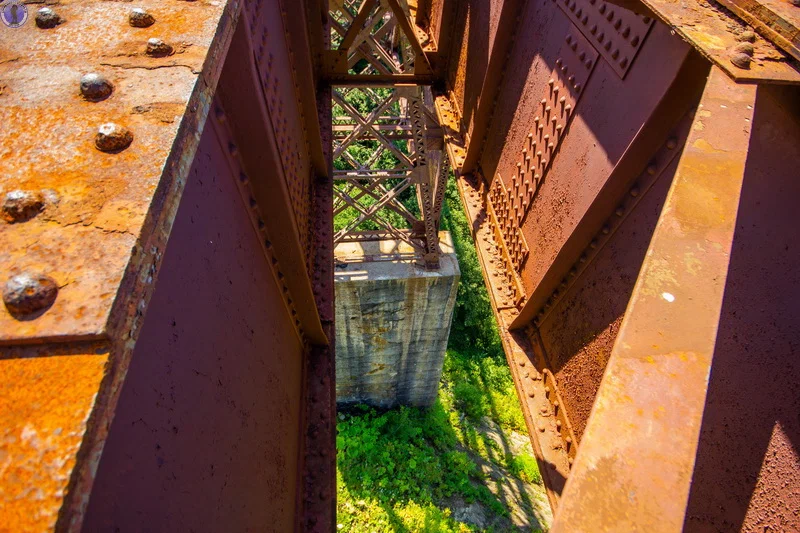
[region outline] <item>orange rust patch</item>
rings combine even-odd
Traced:
[[[86,428],[86,424],[108,361],[108,353],[8,359],[0,360],[0,531],[40,531],[54,527]]]

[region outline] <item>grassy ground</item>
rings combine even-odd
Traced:
[[[339,416],[337,442],[338,526],[341,531],[364,532],[459,532],[480,530],[475,526],[456,520],[455,505],[478,507],[488,517],[482,530],[512,529],[511,517],[518,505],[508,499],[508,478],[522,487],[542,483],[533,455],[510,444],[511,437],[526,433],[524,420],[505,359],[463,210],[451,178],[443,212],[442,228],[451,232],[459,259],[461,279],[445,363],[437,401],[430,409],[402,408],[381,413],[364,406]],[[526,501],[526,490],[511,490]]]

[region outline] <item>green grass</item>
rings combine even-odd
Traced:
[[[430,409],[398,408],[384,413],[362,406],[340,417],[337,439],[338,522],[342,531],[363,532],[463,532],[475,530],[453,519],[443,502],[456,495],[468,502],[480,501],[495,515],[508,516],[508,508],[492,494],[477,462],[478,458],[494,463],[525,482],[541,483],[536,461],[528,454],[515,456],[476,429],[484,417],[491,419],[505,431],[526,431],[523,417],[505,358],[465,216],[452,177],[448,185],[441,228],[451,232],[459,261],[461,277],[448,347],[437,401]]]

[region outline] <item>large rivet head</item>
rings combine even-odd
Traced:
[[[108,79],[101,75],[96,73],[87,73],[82,76],[80,82],[80,89],[82,94],[87,100],[98,101],[102,100],[110,96],[113,91],[113,85]]]
[[[113,123],[105,123],[100,126],[95,137],[95,144],[98,149],[104,152],[117,152],[125,149],[132,143],[133,135],[131,131],[124,127]]]
[[[143,28],[151,26],[155,22],[155,18],[148,12],[142,8],[133,8],[129,15],[129,24],[134,27]]]
[[[55,302],[59,290],[55,280],[43,274],[25,272],[12,277],[6,282],[3,292],[3,300],[9,312],[16,317],[22,317],[45,310]]]
[[[35,19],[36,24],[39,28],[46,29],[51,29],[63,23],[65,20],[52,9],[48,7],[43,7],[38,10]]]
[[[44,208],[44,199],[41,193],[37,192],[20,190],[15,190],[7,193],[4,199],[2,207],[2,215],[3,219],[10,223],[23,222],[32,218],[38,214]]]
[[[730,60],[733,65],[739,68],[744,69],[749,69],[752,58],[746,54],[742,53],[736,53],[731,55]]]
[[[740,42],[731,49],[730,61],[737,67],[743,69],[749,69],[754,53],[754,46],[749,42]]]
[[[162,40],[157,38],[150,38],[147,42],[146,51],[147,55],[155,57],[161,57],[169,55],[173,52],[173,48]]]
[[[754,32],[750,30],[746,30],[739,34],[737,38],[739,41],[746,42],[755,42],[756,38],[756,36]]]

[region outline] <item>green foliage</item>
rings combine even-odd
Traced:
[[[478,357],[487,356],[501,358],[503,353],[497,325],[493,317],[488,294],[485,288],[480,266],[469,229],[469,222],[462,208],[454,179],[450,178],[446,192],[446,200],[442,216],[442,229],[450,232],[458,257],[461,277],[449,343],[450,347],[464,353],[481,353]]]
[[[486,487],[472,484],[470,479],[480,477],[476,465],[464,452],[455,449],[457,439],[441,404],[437,402],[431,409],[425,410],[401,407],[400,409],[380,414],[369,408],[362,408],[360,415],[347,417],[338,424],[337,449],[340,470],[351,494],[361,497],[373,497],[382,502],[401,502],[411,500],[421,503],[431,503],[458,494],[470,501],[477,499],[502,512],[502,507]]]
[[[504,469],[525,482],[542,483],[535,459],[529,455],[512,455],[507,441],[500,444],[478,429],[488,419],[505,431],[526,431],[524,420],[504,354],[464,212],[452,177],[449,181],[442,218],[443,228],[451,232],[459,261],[461,279],[437,403],[429,409],[402,408],[382,413],[366,407],[357,408],[338,422],[337,450],[338,472],[338,522],[346,532],[466,532],[474,529],[454,520],[443,502],[454,496],[483,503],[495,515],[508,516],[508,510],[491,492],[478,465],[478,457]]]
[[[511,472],[522,480],[528,483],[542,484],[542,480],[535,457],[528,454],[523,454],[518,456],[510,456],[507,461],[508,467]]]

